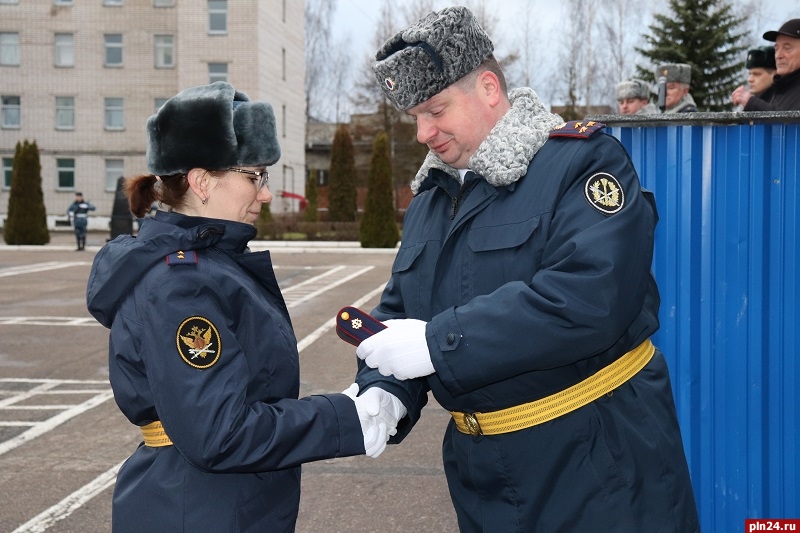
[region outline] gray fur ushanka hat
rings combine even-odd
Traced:
[[[460,6],[447,8],[429,14],[421,20],[390,38],[378,51],[372,68],[385,95],[399,110],[407,110],[429,99],[473,71],[485,60],[492,55],[494,48],[492,41],[478,23],[469,9]]]
[[[668,83],[678,83],[691,84],[691,66],[688,64],[679,63],[681,64],[665,64],[658,66],[655,72],[656,81],[661,77],[665,77]]]
[[[642,80],[633,78],[619,83],[616,88],[616,97],[618,101],[620,101],[631,98],[645,99],[649,100],[651,91],[649,84]]]
[[[147,121],[147,144],[146,161],[149,172],[160,177],[187,172],[193,168],[217,170],[238,166],[270,166],[280,158],[280,148],[277,138],[274,113],[270,104],[262,101],[254,102],[225,82],[216,82],[212,84],[186,89],[170,99]]]

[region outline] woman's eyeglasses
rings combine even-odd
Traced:
[[[244,169],[234,168],[227,168],[226,171],[232,171],[255,176],[258,178],[258,190],[268,185],[269,174],[267,169],[260,171],[253,171]]]

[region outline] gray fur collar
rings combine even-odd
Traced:
[[[469,160],[469,168],[485,178],[488,183],[496,187],[509,185],[525,175],[529,163],[548,138],[549,132],[564,121],[560,117],[547,111],[534,91],[529,88],[516,88],[509,93],[511,108],[499,121]],[[458,170],[444,163],[433,152],[429,152],[423,164],[410,185],[414,195],[418,192],[430,169],[435,168],[442,170],[458,181]]]

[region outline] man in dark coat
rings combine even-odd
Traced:
[[[404,220],[402,241],[389,280],[373,315],[389,325],[359,345],[359,389],[384,388],[401,400],[407,409],[391,442],[402,441],[419,418],[429,391],[452,416],[445,432],[442,450],[445,471],[460,530],[464,532],[515,532],[574,531],[691,533],[698,531],[698,519],[665,359],[648,338],[658,329],[659,294],[650,270],[657,214],[652,194],[642,188],[631,160],[621,144],[596,122],[564,122],[546,110],[532,88],[508,91],[490,39],[465,7],[454,7],[435,12],[388,40],[378,52],[373,69],[386,97],[416,120],[418,140],[431,150],[411,185],[414,196]]]
[[[743,106],[743,111],[781,111],[800,110],[800,19],[791,19],[782,25],[779,30],[766,32],[763,36],[764,39],[775,43],[775,56],[776,74],[773,79],[773,85],[759,96],[752,95],[746,87],[740,86],[733,92],[731,98],[734,104]]]

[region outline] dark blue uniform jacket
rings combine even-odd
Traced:
[[[377,384],[396,394],[410,410],[393,441],[401,440],[417,420],[430,390],[444,409],[465,412],[488,412],[536,400],[574,385],[642,343],[658,329],[659,292],[650,271],[657,214],[652,194],[642,189],[628,154],[613,136],[599,132],[582,139],[550,137],[538,151],[522,177],[504,186],[493,186],[482,176],[468,174],[463,186],[441,169],[431,168],[406,212],[401,243],[388,284],[373,315],[380,320],[408,317],[427,321],[427,343],[436,372],[426,378],[400,382],[361,365],[358,380],[362,390]],[[510,532],[557,531],[639,531],[690,532],[696,528],[696,513],[667,373],[662,354],[658,351],[646,368],[612,395],[552,421],[510,434],[476,437],[459,433],[451,420],[444,438],[443,455],[449,488],[462,531]],[[601,198],[611,175],[617,186],[616,205]]]
[[[87,293],[89,311],[110,330],[109,371],[116,402],[131,423],[142,426],[159,419],[175,446],[155,448],[141,445],[119,471],[113,502],[113,528],[114,532],[293,531],[299,504],[301,464],[309,461],[364,453],[363,437],[353,401],[341,394],[321,395],[299,399],[299,362],[295,335],[272,268],[269,252],[249,253],[245,247],[256,231],[251,225],[159,212],[154,219],[144,219],[137,238],[124,234],[104,246],[94,260]],[[199,345],[192,346],[192,335],[199,334]]]

